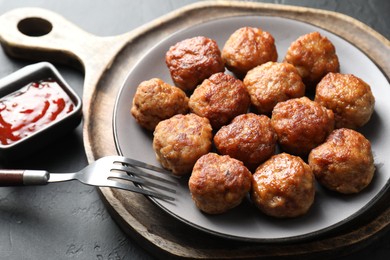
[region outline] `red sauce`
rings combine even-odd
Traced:
[[[33,82],[17,91],[10,94],[0,99],[0,140],[1,144],[6,145],[11,144],[28,136],[44,128],[53,122],[62,118],[74,109],[74,103],[57,82],[51,79],[47,79],[37,82]]]

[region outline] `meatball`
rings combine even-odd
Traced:
[[[235,31],[226,42],[222,50],[222,58],[227,68],[235,74],[238,78],[243,78],[249,70],[261,64],[271,61],[277,61],[278,55],[273,36],[269,33],[264,31],[260,28],[244,27]]]
[[[298,70],[307,88],[314,89],[316,84],[329,72],[339,72],[339,62],[334,45],[332,43],[329,39],[323,36],[318,32],[311,32],[313,33],[306,34],[300,37],[289,46],[285,57],[285,61],[294,65]]]
[[[278,103],[275,107],[272,113],[271,123],[277,134],[279,144],[283,150],[292,154],[306,157],[311,150],[323,142],[326,138],[334,129],[334,115],[332,111],[313,101],[312,101],[306,97],[301,97]]]
[[[277,141],[277,137],[276,133],[271,125],[271,121],[266,115],[258,115],[251,113],[239,115],[228,125],[224,126],[218,131],[214,137],[214,143],[217,149],[221,154],[228,155],[243,162],[249,170],[255,170],[258,165],[268,159],[273,155],[274,155]]]
[[[373,156],[370,142],[361,134],[355,130],[344,128],[334,130],[324,143],[314,149],[310,152],[308,161],[318,181],[327,188],[331,190],[346,194],[357,193],[369,185],[374,175],[375,169]]]
[[[200,84],[205,79],[218,72],[222,72],[225,70],[223,60],[222,62],[221,53],[217,44],[213,39],[201,36],[186,39],[177,43],[169,49],[166,55],[166,63],[170,72],[173,81],[176,86],[187,92],[193,91],[199,83]]]
[[[209,79],[204,80],[194,91],[189,100],[189,107],[192,112],[200,116],[208,118],[214,130],[218,129],[222,126],[228,123],[236,116],[240,114],[246,113],[250,105],[250,97],[243,83],[239,80],[230,75],[222,73],[217,73],[212,75]]]
[[[251,182],[252,176],[249,170],[239,161],[228,156],[222,156],[214,153],[210,153],[203,156],[196,162],[189,180],[189,189],[193,200],[198,208],[204,212],[211,214],[220,214],[239,205],[249,192],[251,188]]]
[[[305,86],[296,68],[292,65],[288,63],[268,62],[254,68],[248,72],[243,81],[251,97],[251,102],[261,114],[271,114],[274,107],[278,102],[284,101],[293,98],[303,97],[305,93]]]
[[[200,117],[194,114],[183,115],[179,114],[160,122],[156,127],[154,132],[153,147],[157,158],[165,169],[171,170],[174,174],[179,176],[189,174],[198,158],[207,153],[211,150],[212,136],[212,129],[208,119]]]
[[[328,109],[332,109],[335,115],[335,128],[347,128],[356,129],[366,124],[369,120],[374,110],[375,99],[368,84],[361,79],[351,74],[329,73],[318,83],[316,90],[315,101],[328,108]]]
[[[310,208],[314,201],[315,195],[315,178],[309,166],[299,157],[284,153],[275,155],[258,167],[252,178],[252,187],[251,198],[253,202],[261,211],[267,215],[280,218],[289,218],[304,215]]]
[[[155,78],[142,82],[138,87],[134,96],[131,111],[131,113],[136,120],[138,124],[147,129],[153,131],[158,123],[163,120],[171,117],[176,114],[184,114],[188,112],[188,98],[182,90],[174,86],[172,86],[162,80],[157,78]]]

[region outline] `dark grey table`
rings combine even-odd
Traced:
[[[154,259],[154,256],[139,246],[137,242],[127,237],[112,219],[100,199],[96,189],[76,182],[70,182],[38,187],[15,188],[9,187],[0,188],[0,259]],[[43,7],[58,13],[85,30],[100,36],[115,35],[129,31],[177,8],[195,2],[195,0],[118,0],[114,1],[100,0],[68,0],[64,1],[50,0],[0,0],[0,15],[13,8],[34,6]],[[87,164],[83,146],[81,126],[73,132],[26,159],[19,161],[10,166],[32,169],[45,169],[55,172],[68,172],[78,170]],[[389,39],[390,35],[390,1],[386,0],[303,0],[274,0],[265,2],[312,7],[340,12],[351,16],[367,24]],[[364,249],[342,259],[387,259],[390,255],[390,232]],[[69,84],[81,95],[83,82],[83,74],[73,69],[57,65],[57,67]],[[0,50],[0,78],[30,63],[9,58]]]

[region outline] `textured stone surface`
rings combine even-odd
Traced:
[[[138,246],[137,242],[127,237],[112,219],[101,201],[95,188],[83,185],[77,182],[68,182],[39,187],[30,187],[16,188],[8,187],[0,188],[0,259],[143,259],[154,259],[147,251]],[[147,0],[118,0],[114,1],[94,0],[69,0],[65,1],[47,0],[16,0],[10,1],[0,0],[0,15],[9,10],[19,7],[35,6],[42,7],[55,11],[87,31],[100,36],[115,35],[129,31],[170,11],[196,1],[192,0]],[[37,169],[44,169],[55,172],[65,172],[76,171],[87,164],[82,144],[81,125],[73,132],[26,160],[8,165],[0,164],[1,168],[10,167]],[[390,1],[386,0],[301,0],[276,0],[263,2],[304,6],[340,12],[351,16],[367,24],[389,39],[390,38],[389,19]],[[384,259],[390,257],[390,233],[363,250],[343,259]],[[1,49],[0,54],[0,78],[30,63],[23,61],[10,59]],[[82,73],[62,66],[57,66],[70,85],[81,95],[82,91],[83,77]]]

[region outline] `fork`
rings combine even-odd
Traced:
[[[44,170],[4,170],[0,169],[0,186],[42,185],[50,183],[60,182],[74,180],[78,180],[83,183],[91,186],[108,187],[116,188],[130,191],[166,200],[174,201],[174,197],[160,191],[166,191],[171,194],[175,194],[176,190],[167,186],[175,186],[177,182],[174,181],[141,169],[142,168],[155,172],[167,174],[163,176],[172,176],[170,172],[155,166],[151,165],[132,159],[120,156],[107,156],[99,159],[90,164],[80,171],[72,173],[50,173]]]

